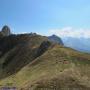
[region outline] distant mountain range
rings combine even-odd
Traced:
[[[59,44],[61,44],[67,47],[69,47],[79,51],[84,52],[90,53],[90,38],[79,38],[75,37],[77,38],[70,37],[66,37],[62,38],[56,35],[52,35],[52,36],[47,37],[50,38],[48,39]]]
[[[79,51],[86,52],[90,53],[90,38],[76,38],[68,37],[64,37],[66,38],[62,38],[64,45],[71,48],[75,49]]]

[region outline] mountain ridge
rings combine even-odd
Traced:
[[[63,90],[63,89],[67,90],[67,88],[69,89],[90,90],[90,54],[85,53],[74,50],[63,45],[54,41],[54,42],[51,40],[47,38],[49,37],[39,35],[34,33],[29,33],[31,34],[23,34],[15,35],[11,34],[8,36],[4,36],[4,37],[0,39],[0,53],[1,51],[0,58],[0,89],[3,87],[11,88],[15,86],[16,90],[46,90],[44,89],[51,90]]]

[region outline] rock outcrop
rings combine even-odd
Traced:
[[[53,42],[56,43],[61,44],[59,45],[64,45],[63,42],[60,37],[59,37],[55,35],[51,35],[53,36],[49,36],[48,39]]]
[[[9,27],[6,25],[4,26],[3,27],[0,32],[0,38],[4,38],[3,37],[11,35],[11,31]]]
[[[6,24],[5,27],[4,25],[1,31],[1,32],[3,35],[4,36],[9,36],[11,33],[10,29]]]

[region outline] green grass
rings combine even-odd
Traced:
[[[54,90],[55,87],[60,88],[75,88],[73,87],[80,88],[84,88],[81,90],[85,90],[85,89],[89,90],[90,86],[90,55],[88,54],[83,53],[75,51],[71,49],[63,47],[64,46],[55,45],[54,47],[47,50],[44,54],[37,58],[31,63],[30,63],[24,67],[18,72],[17,73],[6,78],[2,80],[0,80],[0,85],[5,86],[9,85],[18,87],[19,88],[23,88],[28,90],[30,87],[33,90],[40,90],[41,87],[42,89],[43,90],[45,89],[43,88],[48,88],[48,90]],[[57,90],[59,90],[58,88]],[[54,84],[55,83],[57,84]],[[55,85],[57,86],[54,86]]]

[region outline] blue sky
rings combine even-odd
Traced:
[[[0,0],[0,27],[1,27],[6,24],[7,25],[9,25],[13,31],[13,32],[17,33],[28,32],[37,32],[39,33],[48,35],[49,31],[53,29],[55,33],[55,31],[57,28],[60,32],[60,28],[71,27],[75,28],[79,28],[78,31],[81,27],[83,30],[90,29],[90,0]],[[72,31],[74,30],[76,29],[72,29]]]

